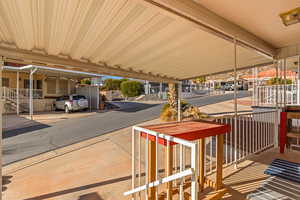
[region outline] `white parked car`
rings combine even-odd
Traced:
[[[56,99],[55,104],[55,108],[58,110],[63,110],[67,113],[71,112],[72,111],[84,110],[88,109],[89,105],[88,106],[88,101],[86,97],[82,95],[72,94],[74,95],[67,96],[63,96]]]

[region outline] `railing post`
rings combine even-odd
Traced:
[[[197,156],[198,144],[196,143],[194,143],[191,149],[191,167],[193,170],[194,174],[192,175],[191,188],[191,200],[198,200],[198,185],[199,187],[198,180],[198,154]]]
[[[135,177],[136,173],[135,162],[135,129],[133,126],[132,131],[132,189],[136,188],[135,187]],[[136,199],[135,198],[135,194],[132,194],[132,200]]]

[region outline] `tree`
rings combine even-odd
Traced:
[[[121,88],[121,83],[125,81],[128,81],[128,79],[113,79],[109,78],[111,79],[107,79],[104,81],[104,85],[102,89],[105,90],[120,90]]]
[[[142,93],[143,89],[143,85],[139,82],[138,81],[126,80],[128,81],[123,81],[121,84],[121,90],[122,94],[126,97],[134,97],[138,96]]]
[[[91,80],[89,79],[82,79],[81,81],[80,79],[80,84],[92,85],[91,84]]]
[[[169,83],[168,86],[168,103],[171,109],[174,109],[177,113],[177,109],[178,101],[177,103],[178,97],[178,88],[175,87],[177,86],[173,83]]]

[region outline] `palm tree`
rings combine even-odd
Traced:
[[[177,93],[178,88],[176,87],[175,83],[169,83],[168,86],[169,89],[168,94],[168,103],[170,107],[170,108],[175,109],[173,110],[177,112],[178,98],[178,91]]]

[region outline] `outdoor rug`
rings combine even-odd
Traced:
[[[271,164],[265,171],[264,173],[268,175],[276,176],[282,178],[299,183],[300,183],[300,164],[279,159],[275,159]]]
[[[264,182],[261,186],[254,191],[247,195],[247,199],[250,200],[300,200],[300,184],[296,182],[291,181],[274,176],[272,176],[267,179]]]

